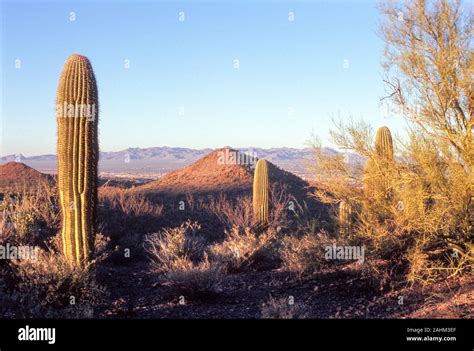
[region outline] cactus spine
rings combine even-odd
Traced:
[[[269,186],[268,163],[266,160],[262,159],[257,162],[254,175],[253,188],[253,205],[254,221],[256,225],[263,225],[268,223],[269,213]]]
[[[95,78],[91,64],[85,56],[77,55],[71,55],[65,63],[59,82],[57,94],[57,118],[58,138],[57,142],[58,162],[58,180],[62,217],[62,239],[63,251],[68,261],[73,265],[82,266],[86,264],[92,254],[95,235],[94,223],[97,199],[98,128],[98,93]]]
[[[344,200],[342,200],[339,204],[339,218],[340,234],[346,236],[350,234],[352,227],[352,205]]]

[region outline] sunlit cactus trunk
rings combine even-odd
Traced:
[[[350,234],[352,230],[352,215],[353,209],[350,203],[349,203],[344,200],[342,200],[339,204],[339,212],[338,216],[339,222],[339,230],[340,234],[346,236]]]
[[[393,161],[394,156],[393,141],[391,133],[388,127],[384,126],[378,129],[376,134],[375,141],[375,150],[378,156],[382,159],[386,161]]]
[[[366,194],[370,196],[374,196],[386,198],[390,198],[390,172],[393,168],[394,156],[393,140],[389,128],[384,126],[378,129],[375,138],[375,158],[367,160],[364,172],[364,186]]]
[[[253,203],[254,225],[264,225],[268,223],[269,215],[269,185],[268,162],[262,159],[257,162],[254,174],[253,189]]]
[[[94,226],[97,198],[98,131],[98,94],[96,82],[92,67],[88,59],[80,55],[71,55],[65,63],[59,82],[57,94],[57,115],[58,137],[57,149],[58,157],[58,180],[62,217],[62,238],[63,252],[70,263],[79,266],[84,266],[92,255],[95,232]]]
[[[389,128],[384,126],[378,129],[376,134],[375,141],[375,150],[377,154],[378,158],[380,171],[380,175],[377,180],[379,184],[379,188],[382,192],[385,199],[392,197],[390,196],[391,190],[390,192],[391,170],[393,165],[394,157],[394,152],[392,136]]]

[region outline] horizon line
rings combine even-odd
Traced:
[[[300,148],[294,147],[279,146],[273,147],[233,147],[229,146],[215,147],[195,148],[175,146],[168,146],[137,147],[132,146],[124,149],[116,150],[108,150],[110,151],[99,150],[99,152],[112,153],[121,152],[126,151],[130,149],[140,149],[142,150],[156,148],[183,149],[196,151],[211,150],[215,150],[227,148],[238,150],[261,149],[265,150],[278,149],[285,149],[302,150],[309,149],[313,148],[309,146]],[[4,155],[0,155],[0,159],[8,157],[15,156],[19,155],[25,157],[31,157],[44,156],[57,155],[57,152],[50,153],[46,153],[30,155],[26,154],[19,152],[21,153],[13,153]],[[340,152],[335,148],[327,146],[323,146],[322,148],[334,150]],[[348,150],[344,152],[349,152]]]

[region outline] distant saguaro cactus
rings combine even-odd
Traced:
[[[352,205],[348,202],[344,200],[342,200],[339,204],[339,220],[340,234],[345,236],[350,234],[352,227],[352,214],[353,210]]]
[[[269,184],[268,163],[266,160],[262,159],[257,162],[254,174],[253,189],[253,206],[254,222],[258,225],[262,225],[268,223],[269,215]]]
[[[389,128],[385,126],[378,128],[375,138],[375,152],[373,158],[369,158],[366,163],[364,173],[364,187],[366,195],[374,200],[382,198],[385,203],[391,196],[390,184],[393,173],[394,152],[392,135]]]
[[[57,119],[58,137],[57,142],[58,164],[58,182],[62,216],[62,240],[63,252],[70,263],[79,266],[86,264],[92,254],[95,235],[94,225],[97,199],[98,130],[98,94],[96,82],[92,67],[88,59],[84,56],[75,54],[70,56],[64,66],[59,82],[57,94]]]
[[[393,142],[391,133],[389,128],[385,126],[378,128],[375,139],[375,151],[379,157],[386,161],[392,161],[394,157]]]

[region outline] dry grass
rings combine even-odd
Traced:
[[[173,294],[178,295],[182,295],[190,299],[207,297],[217,293],[221,284],[223,278],[222,269],[217,265],[209,261],[207,254],[205,253],[206,241],[197,235],[200,228],[199,223],[188,221],[179,227],[173,228],[166,228],[161,232],[147,236],[145,240],[145,248],[150,258],[152,270],[162,276],[163,284],[169,287]]]
[[[214,244],[209,250],[211,259],[224,267],[226,271],[230,273],[241,272],[256,269],[263,269],[274,266],[277,256],[277,250],[276,245],[277,235],[277,231],[271,228],[258,234],[248,228],[242,230],[238,228],[233,228],[225,233],[226,237],[222,243]]]
[[[315,235],[318,234],[321,229],[321,222],[317,219],[309,208],[306,202],[304,202],[301,204],[294,200],[295,205],[293,211],[293,219],[292,234],[297,235],[311,234]]]
[[[251,196],[240,196],[233,200],[228,199],[226,196],[221,194],[217,199],[212,199],[206,206],[209,212],[215,215],[228,231],[234,228],[241,230],[245,230],[245,228],[251,228],[254,226],[253,211],[253,204]],[[284,229],[288,224],[288,205],[291,198],[288,194],[285,187],[273,185],[270,189],[269,194],[269,202],[270,210],[268,223],[266,227],[276,229],[279,227]]]
[[[162,213],[163,209],[163,205],[159,204],[155,204],[145,198],[143,194],[135,193],[123,188],[104,186],[106,187],[100,187],[98,193],[99,202],[109,209],[118,210],[127,216],[135,217],[149,215],[159,217]]]
[[[326,260],[325,255],[325,247],[333,244],[335,240],[329,236],[327,232],[322,231],[316,234],[305,234],[301,236],[288,236],[283,239],[281,251],[282,267],[283,270],[294,273],[300,278],[304,275],[313,274],[328,266],[332,265],[333,261]],[[339,240],[338,245],[343,245],[343,241]]]
[[[318,272],[324,264],[324,251],[320,241],[316,235],[305,235],[301,238],[289,236],[283,239],[283,247],[281,251],[282,263],[282,268],[287,271],[294,273],[300,277],[305,274]]]
[[[62,255],[58,236],[60,221],[60,215],[56,189],[47,183],[40,183],[34,187],[15,193],[5,193],[0,212],[0,245],[35,247],[36,259],[7,260],[2,262],[4,288],[8,287],[0,304],[2,308],[2,315],[9,317],[21,317],[28,318],[36,316],[49,317],[93,317],[94,306],[100,303],[105,294],[104,289],[98,286],[95,280],[94,269],[90,266],[83,270],[70,266]],[[96,238],[96,251],[99,258],[103,259],[107,254],[108,239],[100,234]]]
[[[57,193],[55,188],[46,183],[41,183],[30,189],[25,189],[21,192],[9,193],[4,194],[4,198],[0,206],[0,241],[4,240],[8,237],[9,242],[35,243],[42,240],[53,234],[58,230],[60,222],[60,218]]]
[[[269,195],[269,199],[270,203],[269,206],[270,210],[268,227],[279,230],[288,226],[289,222],[288,217],[290,200],[297,201],[289,195],[286,186],[283,184],[273,184],[270,188]]]
[[[14,307],[20,310],[14,311],[16,317],[21,316],[28,318],[33,316],[52,317],[92,317],[94,306],[100,304],[105,295],[105,290],[97,285],[91,265],[84,269],[79,269],[68,264],[63,255],[53,250],[45,250],[37,249],[37,258],[33,260],[13,260],[11,264],[14,275],[8,279],[14,279],[13,292],[6,298],[12,302],[15,302]]]
[[[224,276],[220,267],[210,262],[206,254],[203,260],[198,263],[194,263],[187,257],[181,258],[174,261],[173,268],[164,272],[164,279],[163,284],[171,288],[174,295],[179,296],[183,296],[189,299],[200,299],[212,296],[218,294],[220,290]]]
[[[164,228],[160,233],[150,234],[145,239],[145,249],[149,255],[151,261],[151,265],[154,270],[158,272],[166,272],[171,271],[182,265],[183,260],[188,260],[191,262],[196,262],[202,260],[206,244],[205,240],[197,234],[201,226],[196,222],[187,221],[180,226],[175,228]]]
[[[291,303],[289,298],[282,298],[278,299],[271,296],[266,302],[262,304],[261,311],[261,317],[265,319],[302,319],[307,317],[304,304],[298,303]]]
[[[247,196],[243,196],[239,197],[233,201],[229,200],[226,196],[221,194],[217,199],[212,199],[207,206],[208,210],[215,215],[228,231],[232,228],[244,229],[252,226],[252,216],[253,206],[251,197]]]

